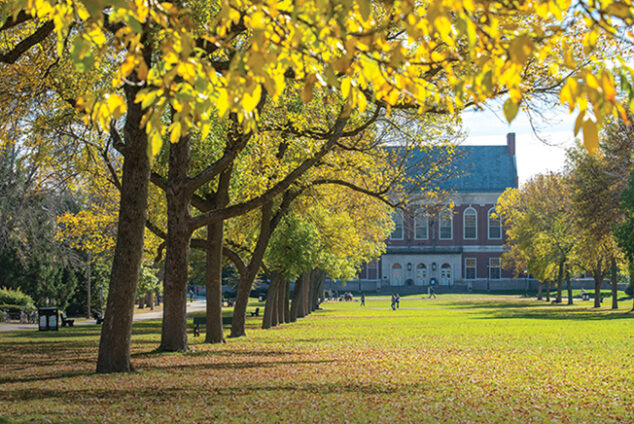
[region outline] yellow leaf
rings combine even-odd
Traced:
[[[120,68],[121,74],[124,76],[128,76],[132,71],[135,65],[136,59],[134,56],[130,55],[126,59],[122,64]]]
[[[343,99],[348,98],[350,92],[351,86],[351,82],[349,78],[344,78],[341,84],[341,91]]]
[[[503,106],[503,111],[505,116],[507,120],[507,122],[511,123],[513,121],[517,114],[519,109],[519,104],[515,102],[510,98],[505,101],[505,102]]]
[[[314,85],[316,81],[316,76],[313,74],[308,74],[305,79],[305,83],[301,95],[302,100],[306,103],[310,103],[312,100],[314,92]]]
[[[181,123],[179,122],[174,122],[171,127],[170,140],[171,143],[176,143],[180,140],[181,132]]]
[[[598,146],[599,141],[597,123],[590,120],[583,121],[582,127],[584,140],[584,146],[590,154],[594,154],[594,153]]]
[[[250,92],[245,92],[242,100],[242,106],[245,111],[249,112],[253,111],[256,107],[260,99],[261,95],[261,87],[259,83],[254,84],[254,88],[253,92],[249,93]]]
[[[529,56],[532,52],[534,48],[534,44],[530,37],[525,35],[516,38],[511,42],[510,49],[510,53],[511,59],[515,62],[520,63],[524,63]]]

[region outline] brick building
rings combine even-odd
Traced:
[[[387,251],[380,259],[364,266],[357,281],[363,289],[386,289],[427,287],[432,280],[439,288],[452,286],[481,287],[485,281],[488,289],[490,283],[512,278],[510,273],[502,269],[500,258],[503,252],[504,234],[503,223],[494,212],[498,198],[507,187],[518,187],[517,170],[515,152],[515,134],[509,133],[506,145],[486,146],[459,146],[460,153],[456,165],[461,171],[460,175],[445,183],[454,207],[432,215],[414,209],[409,213],[398,213],[394,215],[395,229],[387,242]]]

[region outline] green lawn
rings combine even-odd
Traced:
[[[634,313],[627,312],[632,306],[631,299],[622,303],[622,310],[592,310],[590,301],[571,306],[555,306],[514,297],[475,295],[443,295],[433,301],[410,296],[402,299],[400,311],[389,311],[389,298],[367,298],[365,309],[357,303],[325,303],[324,309],[297,323],[266,331],[257,329],[258,322],[249,318],[249,337],[214,346],[201,344],[202,338],[190,338],[192,352],[185,354],[161,354],[153,352],[159,340],[160,322],[147,322],[134,325],[133,360],[138,372],[127,375],[94,375],[99,326],[64,328],[58,333],[0,333],[0,423],[209,423],[245,422],[260,423],[480,422],[634,423]]]

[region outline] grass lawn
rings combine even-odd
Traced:
[[[485,422],[634,423],[634,313],[627,312],[632,306],[632,299],[621,303],[621,310],[593,310],[589,301],[572,306],[557,306],[513,297],[478,295],[441,295],[437,300],[403,297],[400,311],[389,311],[389,299],[368,297],[364,309],[357,303],[325,303],[323,309],[298,322],[265,331],[257,329],[259,321],[249,317],[248,336],[222,345],[204,345],[190,334],[191,352],[184,354],[155,354],[160,335],[160,322],[135,323],[133,339],[133,362],[138,372],[132,374],[94,375],[100,326],[63,328],[57,333],[20,332],[0,333],[0,423],[254,423],[365,423],[369,422],[444,423]]]

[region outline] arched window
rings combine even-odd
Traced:
[[[403,216],[401,212],[395,212],[392,217],[395,225],[394,229],[390,237],[391,240],[402,240],[404,239],[404,235]]]
[[[420,211],[414,216],[414,238],[417,240],[424,240],[428,239],[428,217],[424,212]]]
[[[448,263],[444,263],[441,267],[440,284],[443,285],[452,285],[453,282],[452,277],[452,271],[451,267]]]
[[[451,210],[447,210],[440,213],[439,220],[439,239],[444,240],[450,240],[453,238],[452,227],[452,214]]]
[[[488,239],[502,239],[502,228],[501,217],[496,212],[495,208],[491,208],[488,212]]]
[[[402,285],[402,267],[399,262],[392,265],[392,277],[391,284],[394,285]]]
[[[475,209],[470,207],[464,211],[463,218],[463,236],[465,240],[473,240],[477,239],[477,213]]]

